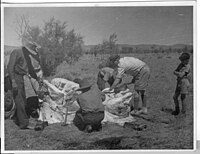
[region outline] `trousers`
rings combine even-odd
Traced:
[[[24,86],[23,76],[21,75],[15,75],[15,80],[18,87],[18,93],[13,96],[16,106],[16,111],[13,118],[14,122],[21,128],[26,128],[29,124],[29,119],[27,115],[26,111],[25,107],[26,108],[27,103],[25,95],[25,91]]]
[[[77,110],[75,117],[73,121],[74,125],[80,130],[83,131],[86,127],[87,125],[91,125],[94,131],[95,130],[101,129],[102,125],[101,127],[101,122],[104,118],[104,114],[103,110],[102,112],[88,112],[84,113],[79,110],[78,112]]]

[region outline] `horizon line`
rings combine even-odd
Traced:
[[[115,44],[118,45],[129,45],[133,46],[140,45],[152,45],[163,46],[167,46],[182,45],[186,45],[193,46],[193,43],[183,43],[169,44],[163,44],[149,43],[134,44],[119,43]],[[82,46],[94,46],[100,44],[98,43],[96,44],[85,44]],[[21,45],[17,46],[19,45],[12,45],[4,44],[4,46],[9,46],[16,47],[23,46]]]

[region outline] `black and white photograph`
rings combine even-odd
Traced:
[[[195,150],[195,119],[194,74],[195,48],[194,9],[195,5],[194,0],[186,3],[152,3],[135,2],[97,3],[68,3],[38,4],[3,4],[3,25],[4,30],[3,45],[4,51],[1,52],[3,68],[2,80],[4,90],[2,98],[3,114],[1,126],[1,138],[4,144],[4,152],[39,151],[90,151],[94,150],[101,151],[122,151],[175,150]]]

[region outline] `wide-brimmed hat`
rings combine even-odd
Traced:
[[[115,62],[116,60],[120,58],[121,57],[117,54],[115,55],[111,55],[109,58],[109,59],[111,62]]]
[[[181,61],[190,59],[190,54],[188,53],[182,53],[180,57],[179,58]]]
[[[75,91],[80,91],[87,88],[91,87],[92,85],[91,81],[87,78],[83,78],[83,79],[78,81],[78,83],[80,87],[80,88]]]
[[[28,48],[33,50],[33,49],[37,48],[41,48],[41,46],[35,42],[30,41],[26,41],[24,44],[25,47],[29,47]]]

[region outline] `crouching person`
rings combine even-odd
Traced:
[[[81,91],[81,95],[80,93],[76,98],[77,101],[80,107],[80,108],[76,113],[74,120],[73,119],[74,124],[79,130],[84,131],[89,133],[93,131],[100,131],[102,128],[101,122],[104,118],[104,107],[102,103],[103,100],[105,100],[105,95],[99,90],[97,85],[95,84],[91,84],[87,78],[85,78],[81,80],[77,83],[81,86],[80,87],[77,91]]]
[[[103,67],[105,68],[101,68],[98,74],[97,79],[97,84],[99,88],[101,91],[105,89],[108,85],[110,87],[113,83],[115,79],[114,78],[114,69],[107,67]]]

